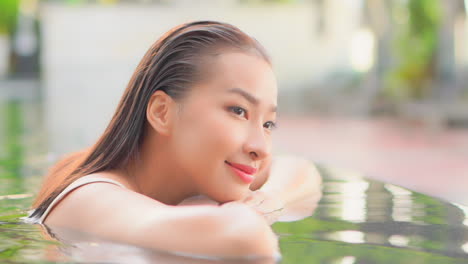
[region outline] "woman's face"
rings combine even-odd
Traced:
[[[241,199],[248,193],[250,182],[244,180],[238,170],[233,168],[239,164],[261,169],[270,157],[272,130],[275,126],[277,99],[277,86],[274,74],[269,64],[257,56],[239,52],[226,52],[208,60],[205,73],[205,80],[195,84],[181,104],[181,109],[174,124],[173,143],[181,169],[195,181],[197,191],[219,202],[224,202]]]

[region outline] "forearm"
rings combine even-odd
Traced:
[[[271,257],[278,254],[278,241],[271,230],[260,217],[244,204],[236,202],[231,202],[218,206],[205,205],[191,206],[173,206],[164,214],[157,212],[153,221],[146,221],[144,225],[134,232],[134,236],[138,237],[138,245],[144,246],[161,250],[190,254],[208,256],[237,257],[248,255],[254,255]],[[244,220],[239,222],[238,218]]]

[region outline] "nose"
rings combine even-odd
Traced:
[[[262,160],[270,156],[271,152],[271,139],[265,133],[263,126],[260,126],[260,128],[256,127],[251,129],[247,139],[244,145],[244,152],[248,154],[253,161]]]

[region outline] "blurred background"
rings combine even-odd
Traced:
[[[279,83],[279,128],[273,133],[276,154],[290,153],[304,156],[318,163],[332,167],[339,172],[356,174],[399,185],[468,206],[468,1],[456,0],[225,0],[212,1],[204,0],[0,0],[0,173],[1,177],[21,177],[44,174],[47,168],[63,154],[81,149],[95,142],[106,126],[135,67],[149,46],[173,26],[193,20],[217,20],[232,23],[259,40],[271,54]],[[1,191],[8,194],[12,191],[0,187]]]

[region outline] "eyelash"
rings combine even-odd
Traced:
[[[229,110],[230,111],[236,114],[237,115],[241,115],[236,111],[240,110],[244,112],[244,115],[248,113],[247,112],[244,108],[237,106],[232,106],[228,108]]]
[[[236,114],[237,115],[239,115],[238,111],[240,110],[244,113],[244,117],[247,113],[247,109],[246,111],[244,108],[237,106],[230,106],[232,107],[228,107],[229,111],[230,111]],[[277,126],[276,122],[270,121],[269,121],[264,124],[271,124],[270,127],[270,128],[266,127],[264,128],[268,128],[266,129],[272,130],[277,128]]]
[[[266,129],[273,130],[277,128],[277,126],[276,122],[270,121],[269,121],[264,124],[270,123],[271,125],[271,127],[269,128]]]

